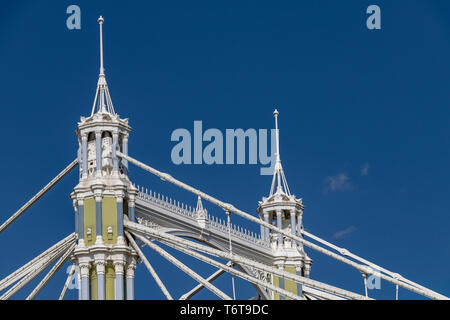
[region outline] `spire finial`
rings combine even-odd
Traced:
[[[112,103],[107,84],[104,72],[103,55],[103,46],[102,29],[102,25],[104,21],[103,17],[101,15],[98,19],[100,35],[100,70],[96,93],[91,113],[93,116],[97,106],[97,112],[115,114],[114,108]]]
[[[273,113],[275,120],[275,124],[276,146],[276,162],[274,168],[274,174],[273,178],[270,192],[270,196],[274,194],[274,191],[280,193],[286,193],[289,197],[290,193],[281,163],[280,157],[279,144],[279,138],[278,119],[279,112],[276,108]],[[274,189],[276,184],[276,190]]]
[[[99,26],[100,30],[100,75],[104,75],[103,57],[103,47],[102,30],[102,25],[104,21],[103,17],[101,15],[98,19]]]
[[[279,146],[279,137],[278,122],[277,118],[278,118],[279,113],[277,109],[275,109],[273,113],[275,120],[276,145],[276,161],[278,162],[280,161]]]

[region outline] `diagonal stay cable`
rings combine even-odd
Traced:
[[[45,186],[34,196],[9,218],[0,226],[0,233],[3,231],[12,223],[22,214],[38,200],[58,182],[67,174],[77,165],[78,161],[79,160],[75,159],[53,179]]]
[[[57,262],[50,270],[46,275],[30,294],[28,296],[25,300],[30,300],[35,298],[35,297],[42,289],[54,275],[64,264],[75,249],[76,243],[73,243],[70,247],[61,257]]]
[[[142,260],[150,273],[154,279],[161,290],[168,300],[173,300],[173,298],[165,286],[152,266],[130,234],[126,231],[125,230],[125,234],[134,250],[138,253],[139,256]]]
[[[200,283],[198,285],[186,293],[181,296],[179,300],[188,300],[202,289],[204,288],[204,285]],[[224,273],[226,272],[222,269],[218,269],[217,271],[212,274],[207,278],[205,279],[209,282],[212,282]],[[228,261],[227,266],[231,266],[234,264]]]
[[[172,242],[160,239],[158,240],[182,252],[198,259],[204,262],[214,266],[222,269],[231,274],[239,277],[254,284],[261,286],[274,291],[281,295],[285,296],[294,300],[303,300],[303,298],[284,289],[275,286],[268,282],[263,281],[241,271],[237,270],[233,268],[201,254],[197,252],[183,247],[176,244]],[[134,233],[140,240],[146,243],[150,241],[146,238],[136,233]]]
[[[73,233],[68,236],[57,243],[45,251],[34,258],[26,264],[15,271],[0,281],[0,291],[2,291],[16,281],[20,279],[32,271],[35,266],[41,263],[45,258],[50,256],[62,248],[67,247],[68,245],[76,240],[76,235],[77,234]]]
[[[331,257],[353,267],[363,273],[375,275],[387,281],[400,286],[413,292],[432,299],[448,299],[448,298],[427,288],[423,289],[403,282],[384,274],[377,272],[366,265],[362,265],[333,252],[284,230],[280,229],[245,212],[236,208],[231,204],[223,202],[178,180],[174,178],[170,175],[159,171],[131,157],[120,152],[117,152],[117,155],[125,159],[139,167],[157,176],[162,180],[167,181],[195,194],[208,201],[217,205],[227,211],[233,212],[251,221],[268,228],[289,238],[297,241],[308,247]]]
[[[61,248],[57,251],[47,258],[44,258],[42,263],[37,265],[32,268],[34,269],[21,279],[13,286],[0,297],[0,300],[4,300],[8,299],[15,294],[44,270],[58,259],[68,248],[71,244]]]
[[[149,236],[158,239],[162,239],[190,249],[194,249],[224,259],[240,264],[243,264],[260,270],[265,271],[289,280],[318,289],[326,291],[345,297],[353,299],[367,299],[364,296],[314,280],[274,268],[253,260],[241,256],[236,254],[231,254],[200,244],[195,243],[173,235],[168,234],[162,231],[131,222],[125,218],[124,226],[135,233],[138,233],[145,236]]]
[[[201,283],[208,289],[215,294],[220,298],[226,300],[232,300],[231,298],[216,287],[207,281],[202,277],[195,272],[180,261],[174,257],[154,243],[145,238],[139,235],[138,238],[151,248],[157,252],[162,256],[172,263],[188,275],[200,283]]]
[[[67,291],[69,284],[73,277],[75,273],[76,269],[75,265],[72,265],[69,272],[66,280],[60,295],[58,300],[63,300]]]

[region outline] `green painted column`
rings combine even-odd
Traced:
[[[110,265],[105,266],[105,276],[106,280],[105,287],[105,292],[106,300],[114,300],[115,298],[114,288],[115,276],[114,266]]]
[[[96,268],[94,265],[90,270],[90,293],[91,300],[97,300],[98,294],[97,279],[97,275]]]

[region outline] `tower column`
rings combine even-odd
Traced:
[[[117,156],[116,151],[118,144],[118,135],[117,131],[112,133],[113,137],[112,151],[113,165],[113,173],[116,175],[118,175],[118,160]]]
[[[296,229],[297,235],[298,237],[302,237],[301,231],[302,223],[302,211],[298,211],[297,216],[297,231]]]
[[[122,141],[122,150],[123,154],[128,155],[128,135],[124,135]],[[128,161],[126,159],[122,159],[122,164],[123,162],[124,168],[125,166],[128,172]]]
[[[77,200],[78,204],[78,211],[77,209],[78,215],[78,242],[79,246],[84,246],[84,203],[83,199],[79,199]]]
[[[117,207],[117,244],[120,244],[124,245],[125,243],[124,239],[123,224],[123,196],[124,198],[123,192],[119,192],[121,193],[116,193]]]
[[[78,208],[77,201],[75,198],[73,201],[74,212],[75,222],[75,232],[78,237],[79,237],[78,226],[79,224],[78,219],[79,221],[78,212]]]
[[[296,214],[295,209],[291,209],[293,210],[290,210],[291,228],[291,231],[292,235],[296,235],[297,224],[296,223]],[[294,240],[292,240],[292,247],[295,247],[296,245],[296,241]]]
[[[82,137],[82,178],[87,178],[88,174],[88,170],[87,151],[87,133],[83,133]]]
[[[115,282],[114,286],[115,290],[115,300],[124,300],[124,262],[122,261],[114,261],[115,275]]]
[[[102,165],[102,146],[101,135],[102,135],[101,131],[95,131],[96,145],[96,175],[97,177],[101,177]]]
[[[134,280],[136,264],[135,259],[133,259],[133,261],[129,264],[128,265],[126,271],[126,300],[134,300]]]
[[[128,203],[128,214],[130,221],[134,222],[136,221],[135,216],[135,196],[134,194],[130,194],[129,196]]]
[[[282,229],[282,219],[281,215],[282,213],[281,209],[277,209],[276,211],[277,221],[277,228]],[[283,244],[282,237],[281,233],[278,233],[278,247],[281,248]]]
[[[96,244],[103,244],[103,232],[102,213],[102,195],[97,192],[95,193],[97,193],[95,197],[96,211]]]
[[[279,277],[279,288],[284,289],[285,289],[285,279],[283,277]],[[284,267],[285,266],[281,265],[279,267],[278,265],[278,269],[281,271],[284,271]],[[279,299],[282,300],[287,298],[285,297],[280,294],[279,295]]]
[[[84,262],[79,264],[80,269],[81,285],[81,300],[89,300],[89,274],[90,266],[88,262]]]
[[[297,295],[302,296],[303,296],[302,289],[302,285],[303,284],[297,283]],[[302,276],[301,269],[301,267],[297,267],[296,270],[296,275],[301,276]]]
[[[78,293],[78,300],[82,300],[81,293],[81,283],[80,268],[77,264],[76,267],[76,271],[74,276],[76,277]]]
[[[100,300],[105,300],[105,265],[107,263],[103,260],[98,260],[96,261],[95,261],[97,276],[97,299]]]
[[[79,146],[77,152],[77,156],[79,167],[79,178],[83,177],[82,176],[82,161],[81,148],[82,148],[80,140],[78,140],[78,144]]]

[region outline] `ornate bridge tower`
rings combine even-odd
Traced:
[[[279,149],[279,134],[277,117],[279,113],[276,109],[274,112],[276,132],[276,160],[273,178],[269,196],[262,198],[257,209],[260,219],[294,235],[301,237],[303,206],[302,199],[298,199],[290,193],[286,178],[281,163]],[[309,277],[312,260],[307,256],[301,243],[297,243],[293,240],[279,233],[274,232],[266,227],[261,226],[261,238],[270,243],[271,248],[274,256],[274,266],[282,270],[302,276]],[[272,276],[272,283],[277,286],[298,295],[302,296],[302,288],[300,284],[276,276]],[[280,299],[279,293],[273,293],[273,299]]]
[[[79,182],[71,194],[75,211],[75,223],[78,240],[73,257],[73,262],[78,269],[79,283],[79,299],[118,300],[134,298],[134,271],[136,264],[136,253],[126,244],[123,227],[123,216],[127,214],[130,220],[135,221],[135,197],[138,192],[133,186],[128,177],[128,163],[124,160],[120,162],[116,154],[116,150],[128,155],[128,139],[131,128],[128,124],[128,119],[123,119],[115,113],[104,74],[103,61],[102,26],[104,20],[101,16],[98,20],[100,27],[100,72],[92,111],[89,117],[81,117],[76,132],[79,144],[78,157],[80,171]]]

